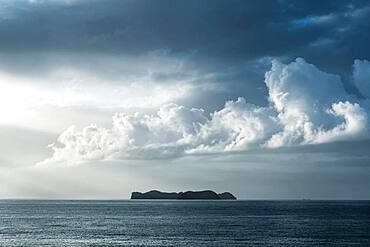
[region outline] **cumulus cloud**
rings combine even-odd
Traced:
[[[92,125],[79,130],[73,127],[69,128],[60,135],[56,143],[50,146],[55,150],[53,156],[39,164],[50,164],[59,163],[73,165],[89,161],[117,159],[147,159],[177,157],[190,154],[217,153],[236,151],[244,151],[257,148],[268,148],[323,143],[344,140],[351,140],[369,137],[369,124],[368,120],[369,108],[370,85],[369,81],[370,69],[369,62],[356,60],[354,64],[354,80],[360,92],[365,98],[356,97],[346,92],[339,76],[326,73],[301,58],[297,59],[289,64],[284,64],[274,60],[271,69],[265,75],[265,81],[268,91],[269,105],[263,107],[247,103],[245,99],[241,97],[234,101],[228,101],[222,109],[209,115],[201,109],[191,108],[171,103],[162,105],[155,114],[146,114],[138,113],[132,114],[120,113],[114,114],[111,128],[102,128]]]
[[[343,139],[338,135],[347,135],[348,130],[346,124],[349,117],[347,112],[338,108],[343,105],[342,101],[345,101],[346,109],[351,108],[360,108],[357,113],[361,115],[361,108],[357,105],[353,105],[346,100],[353,100],[351,96],[346,93],[339,76],[326,73],[321,71],[313,65],[307,63],[304,59],[298,58],[295,62],[285,65],[278,62],[273,62],[271,70],[265,74],[265,81],[269,91],[269,99],[277,111],[277,117],[284,127],[283,131],[273,135],[266,145],[270,147],[276,147],[289,145],[328,142],[337,139]],[[333,131],[339,128],[343,131]],[[333,132],[337,134],[328,134]]]

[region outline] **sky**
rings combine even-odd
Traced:
[[[132,191],[144,191],[155,189],[166,191],[180,191],[210,189],[218,192],[229,191],[242,199],[370,199],[370,31],[370,3],[366,1],[296,1],[280,0],[252,1],[216,0],[212,1],[86,0],[0,0],[0,198],[63,199],[127,199]]]

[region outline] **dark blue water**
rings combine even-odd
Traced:
[[[0,246],[183,246],[315,246],[322,245],[345,246],[370,246],[370,201],[22,201],[0,200]]]

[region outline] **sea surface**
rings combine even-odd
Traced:
[[[50,201],[28,200],[0,200],[0,246],[23,246],[27,247],[52,246],[209,246],[370,246],[370,201],[232,201],[144,201],[138,200],[128,201],[70,201],[66,200]]]

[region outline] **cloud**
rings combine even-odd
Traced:
[[[72,4],[80,2],[83,2],[80,0],[53,0],[49,1],[43,0],[29,0],[28,2],[32,4],[47,4],[51,2],[51,3],[58,4]]]
[[[60,135],[57,143],[52,145],[54,152],[52,157],[40,163],[41,165],[58,163],[72,165],[90,161],[125,159],[156,159],[176,157],[192,154],[219,153],[234,151],[245,151],[253,149],[293,146],[369,138],[369,126],[368,117],[369,109],[368,98],[361,99],[347,93],[344,89],[339,76],[323,72],[300,57],[288,64],[273,61],[271,70],[265,74],[265,83],[267,87],[269,104],[263,107],[248,103],[241,97],[234,101],[228,101],[222,109],[207,116],[204,110],[196,108],[190,108],[172,103],[162,105],[155,114],[133,113],[135,114],[120,113],[114,114],[111,128],[103,128],[92,125],[79,130],[73,127],[69,128]],[[364,66],[364,62],[356,60],[354,66],[354,79],[364,97],[368,97],[366,85],[366,76],[369,72],[369,66]]]
[[[370,62],[365,60],[355,60],[353,67],[353,76],[354,82],[356,86],[364,97],[366,98],[370,98]]]
[[[104,1],[68,0],[30,0],[26,1],[2,1],[0,8],[0,32],[2,36],[0,50],[1,55],[19,55],[19,63],[27,67],[26,72],[42,69],[36,65],[43,61],[33,59],[30,53],[43,51],[47,54],[59,51],[67,58],[69,53],[131,55],[138,56],[159,50],[166,51],[169,55],[179,57],[193,53],[197,64],[217,71],[222,63],[225,68],[267,56],[294,57],[299,53],[310,59],[333,68],[343,68],[343,61],[351,61],[354,56],[368,57],[370,49],[367,49],[368,33],[369,3],[365,1],[348,2],[341,0],[323,2],[315,0],[296,3],[285,1],[217,1],[207,4],[191,1],[182,2],[164,1],[154,4],[150,1],[127,1],[108,0]],[[333,41],[331,46],[335,52],[329,51],[324,45],[326,56],[316,56],[322,54],[322,45],[310,46],[311,43],[323,45],[322,39]],[[11,61],[2,61],[10,69],[14,69]],[[52,57],[44,70],[54,65]],[[273,38],[274,42],[265,42]],[[82,66],[79,62],[74,66]]]
[[[195,1],[178,2],[166,1],[154,4],[150,1],[84,0],[21,0],[19,1],[2,1],[0,8],[0,32],[2,36],[0,43],[0,64],[1,72],[42,82],[52,87],[62,83],[73,76],[74,71],[85,74],[84,79],[88,85],[93,81],[100,81],[119,86],[151,76],[156,83],[176,84],[177,80],[187,81],[191,80],[198,85],[211,83],[228,89],[221,93],[207,91],[208,97],[204,97],[203,92],[191,93],[191,98],[170,101],[202,108],[206,111],[213,111],[222,107],[226,100],[235,99],[242,94],[250,103],[265,105],[266,91],[263,84],[263,75],[266,69],[264,59],[269,58],[278,58],[285,62],[289,62],[298,55],[303,56],[326,71],[346,76],[352,60],[357,57],[368,58],[370,54],[367,44],[369,39],[368,33],[369,3],[360,1],[349,4],[345,1],[339,0],[322,3],[322,1],[307,1],[293,4],[288,1],[216,1],[206,4]],[[346,89],[352,89],[352,84],[345,79]],[[300,28],[295,28],[298,21]],[[99,99],[93,95],[92,99]]]
[[[272,147],[276,147],[288,145],[318,143],[331,141],[338,139],[342,139],[341,135],[348,135],[348,132],[355,134],[350,128],[349,123],[357,120],[360,121],[364,118],[361,107],[357,104],[352,104],[346,100],[351,100],[351,96],[346,93],[344,89],[339,76],[326,73],[321,71],[313,65],[309,64],[301,58],[297,58],[295,62],[285,65],[275,61],[272,65],[272,69],[266,73],[265,81],[269,91],[269,99],[277,111],[279,121],[284,125],[284,130],[272,136],[266,145]]]

